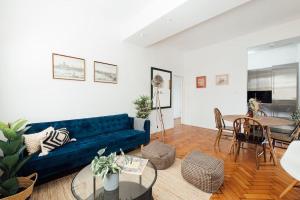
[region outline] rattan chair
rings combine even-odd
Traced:
[[[214,108],[215,121],[216,127],[218,130],[218,132],[215,141],[214,146],[218,145],[219,146],[220,141],[223,134],[223,130],[227,131],[232,132],[231,134],[227,134],[223,136],[232,137],[233,137],[234,133],[233,134],[234,130],[233,127],[229,126],[226,126],[224,120],[220,111],[218,108]],[[231,146],[232,148],[234,143],[232,141],[232,146]],[[230,150],[231,152],[231,147]]]
[[[235,133],[235,138],[237,146],[237,149],[235,153],[235,163],[236,161],[240,151],[241,145],[242,143],[246,143],[253,144],[256,146],[256,166],[258,170],[260,166],[260,157],[264,155],[264,161],[266,161],[266,144],[268,143],[264,133],[265,131],[264,127],[257,121],[251,118],[250,118],[244,117],[246,118],[239,118],[234,121],[233,125]]]
[[[283,146],[284,144],[288,146],[291,142],[295,140],[299,140],[300,134],[300,120],[296,125],[294,129],[289,134],[276,132],[272,132],[271,135],[273,146],[273,147],[286,148]],[[281,146],[278,146],[275,144],[280,143],[281,143]]]

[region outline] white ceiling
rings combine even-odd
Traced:
[[[165,0],[163,1],[158,1],[150,6],[148,6],[137,16],[123,27],[123,36],[126,41],[145,47],[155,44],[173,35],[181,32],[198,24],[204,23],[206,21],[232,9],[248,2],[252,0],[179,0]]]
[[[278,24],[286,22],[300,17],[300,0],[254,0],[250,2],[221,15],[201,23],[196,26],[162,41],[160,44],[166,45],[180,49],[186,50],[190,50],[220,42],[253,32]]]
[[[254,53],[260,51],[265,51],[274,49],[283,47],[292,46],[296,46],[300,44],[300,36],[298,37],[296,37],[283,40],[277,41],[274,42],[261,45],[249,48],[248,51],[249,54]]]
[[[139,13],[147,7],[152,5],[157,0],[90,0],[90,4],[94,5],[96,12],[101,16],[105,17],[105,20],[110,21],[114,23],[119,26],[120,25],[128,22],[135,18]],[[77,0],[78,3],[82,4],[83,0]],[[95,12],[94,10],[90,12]]]

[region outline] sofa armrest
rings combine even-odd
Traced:
[[[131,130],[132,129],[134,129],[134,117],[129,117],[129,122]]]
[[[145,120],[144,124],[143,128],[144,126],[145,136],[145,143],[143,144],[148,144],[150,141],[150,120]],[[133,117],[129,117],[130,122],[132,130],[133,128],[134,130],[134,119]]]
[[[146,136],[144,137],[146,137],[145,142],[145,144],[148,144],[150,141],[150,120],[145,120],[144,127],[145,132]]]

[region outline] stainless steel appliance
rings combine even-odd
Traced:
[[[298,63],[288,64],[275,66],[268,68],[253,70],[248,70],[248,91],[272,91],[272,103],[262,103],[262,110],[266,112],[268,116],[271,116],[285,118],[290,118],[291,114],[298,108],[298,95],[299,91],[298,82],[298,71],[299,67]],[[293,127],[286,126],[288,127],[277,127],[272,129],[275,129],[279,132],[289,132],[293,130]]]

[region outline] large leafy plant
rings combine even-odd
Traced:
[[[111,153],[111,154],[107,156],[103,156],[103,155],[105,151],[105,147],[104,149],[100,149],[98,152],[98,156],[96,156],[93,160],[91,164],[91,168],[93,173],[95,176],[100,176],[103,180],[107,175],[111,174],[118,173],[121,171],[121,167],[117,165],[117,157],[116,153]]]
[[[141,96],[137,99],[134,101],[135,107],[137,111],[136,117],[146,119],[148,118],[151,112],[151,100],[149,96],[141,95],[143,96]]]
[[[23,156],[23,152],[25,147],[22,134],[30,127],[26,127],[27,123],[27,120],[21,119],[12,123],[8,123],[0,122],[0,130],[3,134],[5,138],[2,140],[0,140],[0,148],[2,152],[0,155],[0,197],[4,197],[12,195],[17,193],[19,189],[19,184],[16,176],[21,167],[27,162],[30,157],[28,156]]]

